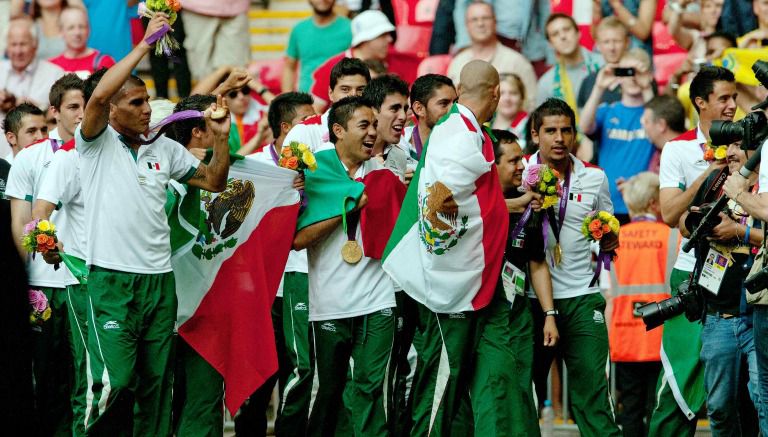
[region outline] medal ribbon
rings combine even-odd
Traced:
[[[344,231],[347,235],[349,241],[356,241],[356,236],[357,226],[360,216],[359,210],[355,211],[349,213],[349,219],[348,221],[346,210],[346,202],[349,198],[345,198],[342,203],[342,222]]]
[[[566,170],[562,194],[559,204],[559,210],[557,219],[552,218],[550,222],[557,244],[559,245],[560,237],[560,232],[564,222],[567,206],[570,187],[570,162],[569,164],[569,168]],[[537,164],[540,163],[540,155],[537,155]],[[548,210],[549,213],[552,210]]]
[[[412,135],[414,142],[415,147],[419,160],[421,157],[423,147],[423,143],[420,137],[418,126],[418,124],[414,126],[414,127]]]

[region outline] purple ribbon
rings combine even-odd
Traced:
[[[418,125],[417,123],[414,127],[412,135],[415,145],[415,147],[419,160],[421,157],[423,147],[423,145],[419,132]]]
[[[172,123],[179,121],[196,118],[204,118],[204,112],[195,110],[186,110],[178,112],[172,114],[162,120],[149,128],[150,132],[157,131],[155,135],[146,139],[138,138],[128,138],[133,142],[139,144],[150,144],[156,141],[165,133]]]
[[[597,267],[595,271],[594,275],[590,283],[589,288],[595,285],[598,279],[603,268],[607,271],[610,271],[610,266],[613,254],[608,252],[604,252],[601,250],[598,255],[597,260]]]
[[[515,227],[510,234],[510,240],[515,240],[525,225],[526,225],[532,214],[532,208],[530,203],[526,208],[523,214],[518,221]]]
[[[150,45],[155,43],[167,34],[171,29],[170,25],[164,24],[163,27],[148,37],[146,38],[145,42]]]

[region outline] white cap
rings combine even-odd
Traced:
[[[351,23],[352,33],[353,36],[351,46],[355,47],[365,42],[373,40],[382,35],[396,30],[382,11],[372,10],[367,10],[354,17]]]

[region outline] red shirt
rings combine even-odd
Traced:
[[[115,60],[107,54],[100,54],[99,51],[95,50],[89,55],[77,58],[69,58],[62,55],[49,59],[50,62],[60,67],[65,71],[78,73],[83,72],[85,76],[89,75],[95,71],[103,67],[109,68],[115,64]]]
[[[309,92],[315,97],[321,99],[327,102],[330,101],[328,93],[330,86],[330,75],[333,68],[338,62],[347,57],[352,57],[352,50],[349,49],[344,52],[332,57],[315,70],[313,74],[313,84]],[[416,79],[417,68],[422,58],[415,55],[397,52],[390,48],[386,62],[389,72],[396,74],[405,81],[410,84]]]

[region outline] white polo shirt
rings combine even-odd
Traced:
[[[708,142],[700,127],[695,128],[666,143],[662,150],[659,174],[660,189],[669,188],[677,188],[684,191],[709,167],[709,163],[703,159],[703,153],[702,145]],[[686,253],[681,249],[689,239],[683,238],[674,268],[678,270],[689,272],[693,270],[695,263],[695,257],[693,251]]]
[[[7,187],[5,193],[6,197],[29,201],[31,205],[37,199],[42,183],[54,157],[54,149],[59,145],[53,140],[46,139],[24,148],[17,154],[9,174]],[[34,286],[64,288],[68,285],[73,285],[79,283],[63,265],[56,271],[53,266],[46,263],[38,253],[28,265],[29,285]],[[67,216],[54,211],[49,219],[57,228],[57,234],[63,239],[63,234],[70,225]]]
[[[309,273],[309,321],[319,321],[349,318],[369,314],[387,308],[392,308],[396,306],[393,281],[384,271],[379,260],[365,256],[356,264],[349,264],[342,259],[341,248],[349,239],[340,223],[337,228],[323,240],[308,249]],[[364,177],[368,172],[381,167],[373,158],[362,164],[355,175],[355,179]],[[358,220],[356,232],[356,240],[362,249],[361,227]],[[334,147],[329,142],[325,147]]]
[[[759,168],[759,184],[758,193],[764,193],[768,192],[768,141],[767,139],[763,144],[763,148],[761,150],[761,164]],[[762,165],[763,162],[767,163],[766,165]]]
[[[65,145],[57,151],[54,155],[45,177],[42,182],[37,198],[57,205],[58,217],[66,217],[66,226],[61,226],[60,222],[56,223],[59,239],[64,245],[64,251],[81,259],[85,259],[86,253],[85,212],[83,198],[81,194],[81,187],[79,169],[79,155],[76,149]]]
[[[163,136],[150,145],[142,145],[137,153],[121,140],[121,135],[109,125],[97,136],[87,140],[82,136],[81,127],[77,128],[75,135],[77,149],[80,154],[80,171],[86,215],[85,223],[88,246],[86,253],[86,264],[126,272],[144,274],[157,274],[171,271],[170,231],[164,209],[168,182],[173,179],[183,183],[193,175],[200,162],[180,144]]]
[[[316,115],[308,118],[293,127],[286,136],[284,142],[285,146],[291,142],[297,142],[306,144],[313,153],[323,147],[325,143],[329,141],[328,118],[329,111],[327,111],[321,115]]]
[[[585,163],[571,155],[572,169],[569,192],[564,222],[560,234],[560,244],[562,251],[562,259],[559,265],[552,267],[552,258],[556,242],[551,226],[547,228],[548,234],[546,251],[551,273],[554,299],[570,298],[600,292],[599,286],[589,286],[594,274],[591,259],[592,245],[582,233],[582,222],[590,211],[607,211],[613,214],[613,205],[610,199],[607,176],[601,168]],[[537,162],[538,152],[530,157],[526,165]],[[559,215],[560,203],[554,206],[555,218]],[[529,296],[535,298],[535,294],[529,291]]]

